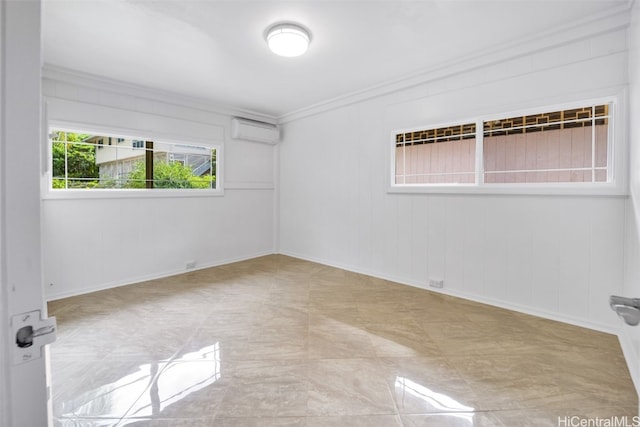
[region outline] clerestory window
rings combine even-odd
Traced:
[[[442,186],[524,188],[528,186],[546,186],[550,188],[556,185],[570,186],[611,184],[614,180],[613,167],[613,102],[603,102],[562,109],[543,109],[539,112],[516,115],[497,115],[445,126],[427,127],[393,133],[392,188],[426,188]]]

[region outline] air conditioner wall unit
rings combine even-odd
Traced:
[[[231,119],[231,135],[233,139],[239,139],[264,143],[271,144],[275,144],[279,141],[280,133],[279,129],[276,125],[237,117]]]

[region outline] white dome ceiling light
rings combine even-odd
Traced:
[[[278,55],[286,57],[294,57],[302,55],[307,51],[310,41],[310,37],[309,33],[306,29],[299,25],[291,23],[281,23],[273,26],[268,29],[265,34],[265,38],[272,52]]]

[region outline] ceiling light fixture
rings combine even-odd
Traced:
[[[307,51],[310,41],[310,37],[309,33],[306,29],[299,25],[291,23],[280,23],[269,28],[266,33],[265,38],[272,52],[278,55],[286,57],[294,57],[302,55]]]

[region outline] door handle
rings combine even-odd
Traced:
[[[42,357],[42,347],[55,341],[57,326],[55,317],[42,319],[40,310],[30,312],[17,315],[11,317],[11,326],[13,334],[15,338],[15,345],[13,349],[13,354],[14,364],[20,364]]]
[[[640,298],[630,298],[612,295],[610,298],[610,306],[628,325],[633,326],[640,324]]]
[[[51,325],[48,325],[35,330],[34,330],[32,325],[21,327],[17,332],[16,337],[16,344],[21,348],[30,347],[33,343],[33,338],[49,334],[55,333],[55,326]]]
[[[630,298],[612,295],[611,297],[610,295],[610,304],[613,308],[614,305],[623,305],[633,307],[640,309],[640,298]]]

